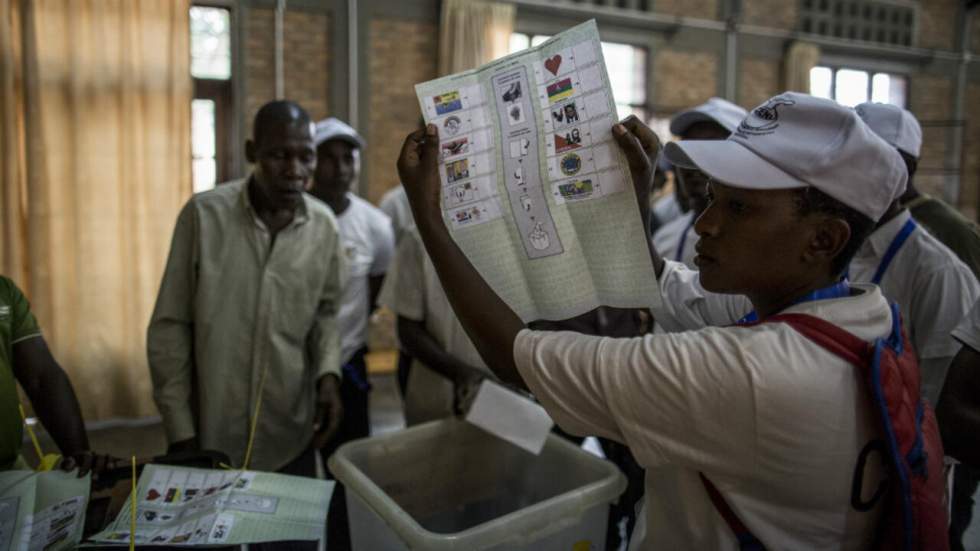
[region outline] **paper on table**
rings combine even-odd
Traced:
[[[494,382],[486,380],[481,384],[476,397],[466,417],[467,421],[502,439],[507,441],[536,455],[540,453],[554,423],[543,407],[528,398],[514,392]]]
[[[74,548],[81,539],[90,486],[90,475],[79,478],[76,472],[65,472],[56,470],[47,472],[19,471],[0,472],[0,549],[60,551]]]
[[[291,540],[318,540],[324,538],[324,521],[335,482],[263,472],[209,470],[147,464],[137,483],[137,525],[135,539],[137,543],[187,547],[202,547]],[[127,545],[129,540],[129,499],[119,516],[91,540],[105,544]]]

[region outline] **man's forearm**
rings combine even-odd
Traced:
[[[69,456],[89,450],[89,444],[79,404],[69,379],[60,367],[55,366],[51,373],[40,382],[38,387],[29,391],[25,388],[37,416],[64,456]]]
[[[403,350],[411,356],[452,381],[456,381],[471,366],[467,366],[445,351],[425,328],[423,322],[412,320],[399,316],[397,325],[399,341]]]

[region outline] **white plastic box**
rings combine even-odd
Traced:
[[[351,442],[341,447],[329,460],[330,471],[345,485],[353,551],[402,550],[524,550],[599,551],[605,547],[608,507],[625,489],[626,480],[613,464],[592,455],[555,435],[550,436],[540,456],[535,456],[462,421],[448,418],[389,434]]]

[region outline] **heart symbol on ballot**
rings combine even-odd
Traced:
[[[563,58],[557,54],[552,57],[544,62],[545,68],[554,75],[556,76]]]

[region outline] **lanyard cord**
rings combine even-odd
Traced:
[[[888,268],[896,255],[908,238],[918,226],[914,219],[909,218],[900,231],[893,239],[881,261],[872,279],[872,283],[879,285]]]
[[[808,302],[846,297],[850,295],[850,287],[848,281],[845,279],[830,286],[812,291],[792,303],[791,306],[803,303]],[[753,310],[741,319],[736,322],[736,325],[743,325],[755,323],[760,321],[756,312]]]
[[[675,256],[675,261],[681,262],[685,248],[686,240],[688,234],[696,221],[696,218],[692,216],[692,220],[690,222],[685,228],[682,234],[681,234],[677,250]]]

